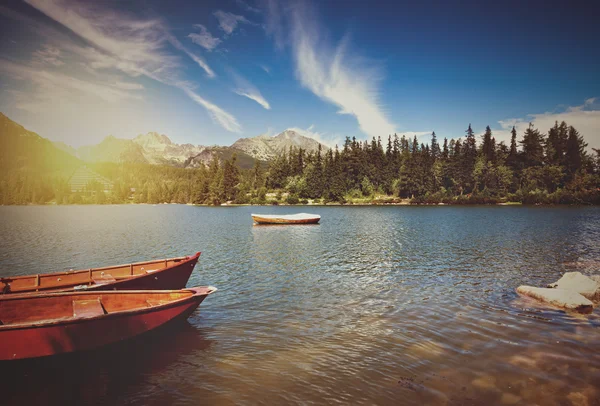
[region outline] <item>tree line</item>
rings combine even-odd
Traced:
[[[416,136],[411,139],[390,135],[385,143],[380,138],[362,142],[347,138],[341,150],[337,147],[326,152],[319,150],[314,155],[295,148],[270,163],[266,184],[269,189],[286,189],[292,196],[342,202],[381,195],[390,197],[379,200],[391,202],[404,198],[416,203],[493,203],[507,201],[527,203],[574,204],[600,204],[600,151],[594,150],[594,155],[589,155],[583,136],[572,126],[558,122],[544,135],[530,124],[519,141],[514,126],[511,132],[510,146],[502,142],[497,143],[489,126],[479,141],[469,124],[464,138],[439,141],[434,131],[429,143],[419,143]]]
[[[510,145],[496,141],[489,126],[481,137],[477,137],[469,124],[464,137],[440,141],[434,131],[428,143],[396,135],[364,141],[347,138],[341,147],[308,152],[300,148],[291,148],[267,164],[256,161],[253,169],[240,170],[235,155],[222,162],[215,158],[210,164],[191,169],[136,163],[103,163],[87,165],[113,183],[112,191],[105,193],[101,184],[92,181],[81,191],[72,192],[67,177],[25,170],[5,171],[0,177],[0,204],[56,203],[61,204],[84,203],[188,203],[217,205],[227,202],[246,204],[329,202],[390,203],[408,199],[414,203],[442,203],[457,204],[511,202],[555,204],[600,204],[600,150],[588,154],[586,141],[573,126],[558,122],[544,134],[530,124],[520,138],[513,126]]]

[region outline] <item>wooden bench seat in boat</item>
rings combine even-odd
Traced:
[[[106,312],[99,298],[94,299],[78,300],[73,300],[73,317],[93,317],[106,314]]]

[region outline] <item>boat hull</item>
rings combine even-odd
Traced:
[[[198,261],[200,253],[198,253],[180,264],[167,269],[167,268],[148,273],[144,275],[135,276],[131,278],[105,284],[93,285],[89,286],[85,291],[108,290],[175,290],[185,288],[188,281],[195,266]]]
[[[0,278],[0,295],[31,294],[42,292],[65,292],[77,290],[91,291],[104,290],[174,290],[184,288],[200,256],[200,251],[192,256],[109,267],[48,274],[14,277]]]
[[[36,358],[95,349],[135,337],[177,320],[186,319],[215,288],[193,288],[194,294],[188,298],[170,304],[125,312],[119,312],[96,317],[53,322],[40,325],[24,326],[0,326],[0,361]]]
[[[304,219],[297,219],[275,218],[268,218],[257,216],[252,216],[252,219],[258,224],[315,224],[319,223],[320,217]]]

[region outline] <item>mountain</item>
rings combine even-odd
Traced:
[[[174,144],[167,135],[151,132],[146,134],[141,134],[133,139],[122,139],[109,135],[102,141],[99,144],[81,147],[75,150],[75,154],[84,161],[93,162],[125,162],[158,164],[162,164],[174,166],[185,166],[186,160],[199,154],[207,148],[203,146],[195,146],[191,144]],[[67,146],[63,147],[57,143],[57,146],[63,148],[71,148]]]
[[[293,130],[288,129],[275,136],[261,135],[250,138],[242,138],[236,141],[231,147],[240,150],[253,157],[260,160],[267,161],[283,153],[288,151],[290,147],[301,148],[308,152],[316,152],[319,146],[319,142],[311,138],[304,136]],[[321,144],[324,152],[329,148]]]
[[[77,156],[81,159],[88,162],[121,162],[144,163],[149,163],[145,156],[143,148],[132,140],[124,139],[120,139],[110,135],[97,145],[81,147],[77,149]]]
[[[141,146],[145,157],[149,163],[156,164],[165,164],[177,166],[185,165],[185,163],[191,157],[197,156],[207,148],[199,145],[187,144],[176,144],[172,142],[168,136],[154,132],[150,132],[146,134],[141,134],[134,138],[133,142]]]
[[[243,151],[230,147],[211,146],[213,147],[206,147],[202,152],[195,156],[191,157],[185,162],[184,167],[198,167],[201,163],[208,166],[212,160],[216,157],[222,162],[231,158],[235,152],[237,159],[237,165],[243,169],[251,169],[255,164],[255,160],[262,161],[247,154]]]
[[[50,141],[33,132],[27,130],[22,126],[11,120],[0,112],[0,171],[17,171],[43,173],[45,174],[59,172],[67,174],[76,168],[81,165],[81,161],[62,149],[58,148]]]
[[[255,160],[265,162],[288,151],[290,147],[301,148],[308,152],[316,152],[320,143],[289,128],[276,136],[260,135],[256,137],[238,139],[232,146],[207,146],[173,143],[167,135],[151,132],[139,135],[132,139],[122,139],[109,135],[98,144],[74,148],[61,142],[52,142],[24,128],[0,113],[0,146],[3,146],[0,160],[2,165],[9,163],[15,166],[17,161],[22,165],[36,166],[41,168],[62,167],[76,168],[83,161],[94,163],[101,162],[121,162],[159,164],[180,167],[198,167],[201,163],[207,165],[216,157],[221,161],[229,159],[236,153],[238,165],[244,169],[253,167]],[[322,144],[323,151],[329,149]]]
[[[76,155],[81,159],[88,162],[131,162],[168,165],[178,167],[198,167],[202,163],[207,165],[216,157],[221,161],[231,158],[234,152],[237,154],[239,166],[244,169],[248,169],[254,166],[254,158],[248,155],[243,151],[230,147],[213,146],[209,147],[198,145],[173,143],[167,135],[151,132],[146,134],[141,134],[133,139],[120,139],[113,136],[108,136],[99,144],[81,147],[76,150]],[[57,147],[64,149],[71,148],[61,143],[56,143]]]

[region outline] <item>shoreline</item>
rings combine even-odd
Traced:
[[[295,204],[283,203],[273,204],[269,203],[263,204],[250,204],[224,203],[219,205],[182,203],[115,203],[97,204],[93,203],[87,204],[59,204],[53,203],[39,204],[5,205],[0,205],[0,207],[19,207],[42,206],[62,206],[66,207],[71,206],[136,206],[181,205],[203,207],[267,207],[276,207],[281,206],[288,207],[356,207],[379,206],[476,206],[512,206],[535,207],[598,207],[598,205],[590,204],[546,204],[540,203],[530,204],[518,202],[482,203],[412,203],[408,202],[372,203],[363,202],[357,203],[348,202],[346,203],[332,202],[330,203],[321,203]]]

